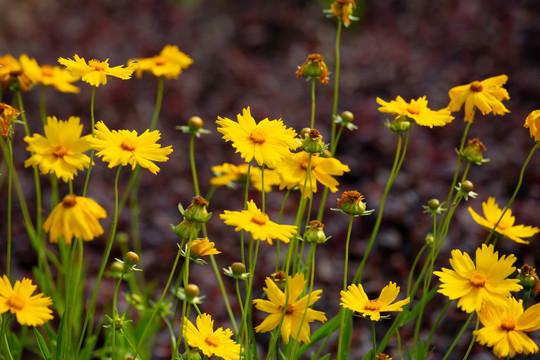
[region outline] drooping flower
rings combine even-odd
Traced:
[[[524,124],[524,127],[529,129],[531,138],[534,137],[536,142],[540,141],[540,110],[533,110],[527,117]]]
[[[290,154],[290,150],[294,150],[299,146],[299,142],[295,139],[296,133],[293,129],[286,127],[281,120],[271,120],[265,119],[257,123],[251,115],[249,107],[243,110],[243,114],[237,114],[238,123],[227,118],[218,117],[217,124],[221,126],[217,130],[225,135],[222,137],[227,141],[231,141],[232,145],[246,162],[251,162],[254,158],[260,166],[264,165],[273,168]]]
[[[448,107],[451,112],[458,112],[465,104],[465,115],[464,120],[468,122],[472,122],[474,118],[474,109],[476,108],[481,111],[483,115],[490,113],[501,115],[510,112],[500,101],[510,99],[508,91],[502,87],[509,78],[505,75],[498,76],[489,78],[482,81],[475,81],[469,84],[455,87],[449,91],[450,102]]]
[[[339,182],[332,176],[340,176],[351,169],[334,158],[327,158],[316,155],[312,155],[310,164],[311,172],[311,179],[306,179],[309,159],[309,154],[303,151],[293,154],[282,162],[277,170],[281,178],[280,189],[286,188],[290,189],[298,186],[304,197],[310,198],[312,193],[317,193],[317,181],[329,188],[331,192],[336,192]]]
[[[32,295],[37,288],[30,279],[24,278],[22,281],[16,280],[13,288],[7,276],[3,275],[0,279],[0,314],[8,312],[15,314],[18,324],[30,326],[39,326],[52,319],[53,319],[52,310],[48,308],[52,303],[52,299],[41,293]]]
[[[515,221],[515,217],[512,214],[512,210],[508,209],[505,213],[503,218],[499,221],[502,214],[502,210],[495,201],[495,198],[491,197],[486,201],[482,203],[482,207],[484,215],[484,218],[478,214],[469,206],[468,210],[475,222],[489,230],[493,229],[498,222],[499,222],[495,230],[499,234],[516,242],[524,244],[529,244],[529,241],[522,239],[524,238],[531,237],[540,232],[539,228],[531,226],[518,225],[514,225]]]
[[[298,69],[296,72],[297,77],[305,77],[308,79],[319,79],[320,84],[328,84],[328,70],[323,57],[319,54],[309,54],[307,58],[304,62]]]
[[[134,69],[131,67],[124,68],[122,65],[110,67],[107,58],[104,62],[94,59],[87,62],[82,58],[75,54],[73,60],[60,57],[58,60],[59,63],[65,66],[72,76],[79,77],[85,82],[86,82],[93,86],[98,87],[103,84],[103,85],[107,84],[107,76],[113,76],[125,80],[130,79]]]
[[[266,241],[270,244],[273,244],[272,239],[278,239],[288,244],[290,240],[297,232],[296,226],[292,225],[283,225],[270,221],[268,215],[259,210],[252,199],[247,203],[247,210],[237,211],[230,211],[226,210],[219,216],[228,226],[236,226],[235,231],[239,231],[244,230],[250,233],[253,239]]]
[[[203,256],[219,254],[222,253],[215,248],[215,243],[208,240],[208,237],[203,239],[195,239],[191,241],[190,250],[190,254],[197,257],[201,257]]]
[[[538,346],[525,334],[540,329],[540,304],[536,304],[528,308],[524,312],[522,299],[518,300],[512,297],[505,299],[505,307],[495,307],[487,302],[478,314],[481,323],[484,327],[472,333],[477,336],[476,341],[485,346],[492,347],[495,355],[500,358],[513,357],[517,354],[530,354],[538,352]]]
[[[54,172],[56,176],[66,182],[73,179],[79,170],[89,167],[90,159],[84,152],[90,149],[90,135],[81,136],[83,128],[78,117],[71,117],[66,121],[58,120],[55,116],[47,118],[47,123],[44,127],[45,137],[39,134],[35,134],[31,137],[27,136],[24,139],[28,144],[27,150],[33,154],[30,158],[25,161],[25,167],[33,166],[38,167],[41,173],[46,174]]]
[[[457,306],[467,313],[481,310],[483,303],[490,303],[496,306],[505,306],[506,299],[511,293],[522,289],[518,279],[506,279],[517,269],[512,266],[517,258],[513,255],[499,257],[492,244],[488,245],[483,244],[481,248],[477,249],[474,263],[467,253],[462,253],[459,249],[452,250],[450,262],[453,269],[442,268],[442,271],[432,272],[439,277],[442,284],[438,291],[452,300],[459,299]]]
[[[342,20],[345,27],[349,27],[352,19],[356,19],[351,16],[352,12],[356,5],[354,0],[335,0],[331,6],[332,15]]]
[[[233,334],[231,330],[220,328],[213,330],[213,320],[209,314],[200,314],[196,320],[196,326],[188,319],[184,317],[184,335],[190,347],[198,348],[207,357],[215,356],[227,360],[235,360],[240,358],[241,349],[241,345],[236,343],[230,338]]]
[[[314,304],[320,297],[322,290],[316,290],[298,299],[301,295],[306,285],[306,281],[303,274],[299,273],[292,277],[288,275],[288,290],[282,291],[271,278],[267,277],[265,281],[266,287],[263,289],[266,294],[268,300],[260,299],[253,300],[255,307],[259,310],[269,313],[262,323],[255,327],[255,332],[267,332],[277,328],[281,322],[281,334],[282,338],[285,343],[289,342],[290,337],[300,342],[310,343],[310,323],[316,321],[324,322],[327,320],[324,312],[311,309],[310,306]]]
[[[12,120],[18,116],[20,112],[16,109],[4,103],[0,103],[0,135],[6,138],[9,134],[10,129]]]
[[[236,165],[228,163],[223,163],[225,164],[213,166],[211,169],[216,176],[209,181],[212,186],[222,186],[226,185],[231,187],[235,186],[234,182],[245,183],[245,179],[247,175],[249,164],[244,164]],[[273,186],[280,184],[280,178],[276,171],[271,169],[264,169],[264,186],[265,192],[270,192]],[[262,191],[263,181],[261,168],[255,166],[251,166],[250,173],[250,184],[255,187],[258,191]]]
[[[86,197],[76,196],[71,194],[65,196],[63,200],[54,208],[49,216],[43,224],[43,229],[49,233],[49,240],[53,243],[57,243],[60,236],[63,237],[64,243],[71,244],[73,237],[80,238],[85,241],[89,241],[102,234],[104,231],[99,222],[99,219],[106,218],[107,214],[105,210],[92,199]]]
[[[170,145],[161,149],[161,145],[156,142],[162,137],[158,130],[151,131],[147,130],[139,136],[136,131],[122,130],[109,130],[107,126],[100,120],[96,125],[95,137],[90,140],[93,148],[98,151],[96,155],[103,158],[102,160],[109,163],[108,167],[111,168],[120,165],[124,166],[130,163],[133,171],[137,164],[144,168],[149,169],[153,174],[157,174],[160,169],[154,162],[164,162],[168,160],[167,155],[174,151]]]
[[[72,76],[68,70],[57,66],[44,65],[39,66],[36,60],[23,54],[20,57],[20,63],[23,71],[33,83],[38,83],[47,86],[52,86],[60,92],[71,93],[77,93],[81,90],[71,83],[78,81],[79,77]]]
[[[454,118],[447,108],[435,111],[427,107],[428,103],[426,96],[421,97],[416,100],[412,99],[408,104],[401,96],[397,96],[396,100],[394,100],[387,102],[379,98],[376,99],[377,103],[382,106],[378,109],[380,112],[393,114],[397,118],[403,116],[413,120],[417,124],[423,126],[428,126],[431,128],[434,126],[443,126],[451,122]]]
[[[392,303],[396,298],[401,288],[391,281],[389,284],[383,288],[378,299],[370,301],[361,284],[353,284],[348,286],[346,291],[341,290],[341,301],[340,305],[358,313],[364,317],[368,317],[371,321],[379,321],[382,312],[402,312],[402,307],[410,302],[410,298],[408,298]]]
[[[178,46],[174,45],[167,45],[161,50],[160,54],[149,58],[145,58],[133,59],[128,62],[128,64],[133,64],[135,71],[136,78],[141,78],[143,73],[144,72],[152,74],[157,77],[162,76],[167,79],[177,79],[183,69],[188,68],[194,61],[186,54],[179,50]]]

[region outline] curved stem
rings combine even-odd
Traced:
[[[158,86],[154,111],[153,115],[149,129],[151,131],[153,131],[156,127],[160,112],[161,108],[164,90],[164,78],[165,77],[162,76],[158,77]]]

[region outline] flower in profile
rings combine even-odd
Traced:
[[[434,126],[443,126],[451,122],[454,118],[448,109],[443,109],[435,111],[428,108],[428,102],[425,96],[421,97],[416,100],[412,99],[408,104],[401,96],[397,96],[395,100],[387,102],[379,98],[376,99],[377,103],[382,106],[378,109],[380,112],[393,114],[397,118],[404,116],[405,117],[412,120],[417,124],[423,126],[428,126],[431,128]]]
[[[506,299],[511,293],[522,289],[518,279],[506,279],[517,269],[512,266],[517,258],[513,255],[499,257],[492,244],[488,245],[483,244],[481,248],[477,249],[474,263],[467,253],[462,253],[459,249],[452,250],[450,263],[453,269],[442,268],[442,271],[432,272],[439,277],[442,284],[438,291],[452,300],[459,299],[457,306],[467,313],[480,310],[485,302],[498,306],[505,306]]]
[[[60,92],[71,93],[77,93],[81,90],[71,83],[78,81],[79,77],[72,76],[68,70],[57,66],[44,65],[39,66],[36,60],[24,54],[20,56],[20,63],[23,71],[33,83],[39,83],[45,86],[52,86]]]
[[[262,323],[255,328],[255,332],[268,332],[276,328],[281,324],[281,335],[284,342],[288,344],[290,336],[299,342],[310,343],[310,329],[309,324],[315,321],[319,321],[324,323],[327,319],[324,312],[311,309],[310,306],[314,304],[320,297],[322,290],[316,290],[298,299],[301,295],[306,285],[306,281],[303,274],[299,273],[292,277],[288,275],[288,290],[282,291],[270,277],[265,278],[266,287],[263,289],[266,294],[268,300],[260,299],[253,300],[255,307],[259,310],[269,313]]]
[[[519,225],[514,225],[515,221],[515,217],[512,214],[512,210],[508,208],[501,220],[501,216],[503,212],[495,201],[495,198],[491,197],[486,201],[482,203],[482,207],[484,215],[484,218],[478,214],[470,207],[467,209],[476,223],[489,230],[493,229],[497,223],[497,227],[494,230],[499,234],[516,242],[524,244],[529,244],[529,241],[522,239],[525,238],[531,237],[540,232],[538,227]]]
[[[0,82],[4,87],[14,91],[18,90],[29,91],[31,87],[32,82],[24,72],[19,61],[9,54],[0,57]]]
[[[319,79],[320,84],[328,84],[328,70],[323,57],[319,54],[309,54],[307,58],[304,62],[298,69],[296,72],[297,77],[305,77],[309,80],[310,79]]]
[[[465,104],[465,115],[464,120],[467,122],[472,122],[474,118],[474,109],[477,108],[485,115],[489,113],[500,115],[510,112],[500,101],[510,99],[508,91],[502,87],[508,81],[508,76],[503,75],[489,78],[482,81],[474,81],[470,84],[454,87],[449,92],[450,101],[448,107],[451,112],[458,112]]]
[[[12,120],[20,114],[19,110],[16,109],[4,103],[0,103],[0,135],[6,138],[9,134]]]
[[[93,200],[88,198],[69,194],[54,208],[49,216],[43,224],[43,229],[49,233],[49,241],[56,244],[61,235],[65,244],[71,244],[73,237],[89,241],[102,234],[104,231],[99,222],[99,219],[106,218],[107,214],[105,210]]]
[[[235,360],[240,358],[241,349],[241,345],[236,343],[230,338],[233,334],[231,330],[220,328],[213,330],[213,320],[209,314],[200,314],[196,320],[196,326],[188,319],[184,317],[184,327],[183,334],[187,342],[190,347],[198,348],[207,357],[215,356],[227,360]]]
[[[332,15],[336,17],[341,19],[346,27],[350,26],[351,19],[357,19],[351,16],[352,12],[356,5],[354,0],[336,0],[331,4],[331,9]]]
[[[332,176],[340,176],[351,169],[334,158],[328,158],[315,155],[311,155],[311,161],[309,161],[309,154],[303,151],[293,154],[282,162],[277,170],[281,178],[280,189],[286,188],[290,189],[298,186],[304,197],[310,198],[312,193],[317,193],[317,181],[327,187],[333,192],[337,192],[338,181]],[[311,179],[306,179],[307,176],[308,162],[311,169]]]
[[[230,211],[226,210],[219,217],[224,220],[225,224],[231,226],[236,226],[235,231],[239,231],[244,230],[250,233],[253,239],[266,241],[270,244],[273,244],[272,239],[278,239],[288,244],[290,240],[297,231],[296,226],[292,225],[283,225],[270,221],[268,215],[259,210],[252,199],[247,203],[247,210],[237,211]]]
[[[52,319],[52,310],[48,308],[52,303],[52,299],[41,293],[32,295],[37,288],[30,279],[24,278],[22,281],[16,280],[12,288],[12,286],[7,276],[3,275],[0,279],[0,314],[8,312],[16,315],[17,320],[20,325],[35,326],[39,326]]]
[[[208,237],[203,239],[195,239],[191,241],[190,250],[190,254],[197,257],[201,257],[203,256],[219,254],[222,253],[215,248],[215,243],[208,240]]]
[[[167,79],[177,79],[183,69],[188,68],[194,61],[186,54],[179,50],[178,46],[172,45],[167,45],[161,50],[160,54],[152,57],[135,59],[128,61],[128,64],[133,64],[135,71],[136,78],[141,78],[144,71],[157,77],[163,76]]]
[[[364,201],[364,196],[357,191],[353,190],[354,191],[345,191],[342,195],[337,204],[338,209],[337,210],[345,214],[352,216],[363,216],[371,214],[375,210],[370,210],[366,211],[366,204]]]
[[[58,120],[55,116],[47,118],[47,123],[44,127],[45,136],[38,134],[31,136],[26,136],[24,139],[28,144],[27,150],[34,155],[25,161],[25,167],[33,166],[38,167],[41,173],[46,174],[54,172],[56,176],[66,182],[73,179],[78,170],[82,170],[90,165],[90,158],[83,153],[91,148],[90,141],[91,135],[81,136],[83,128],[78,117],[71,117],[66,121]]]
[[[378,299],[370,301],[361,284],[353,284],[348,286],[346,291],[341,290],[341,301],[340,305],[345,308],[356,312],[364,317],[368,317],[372,321],[379,321],[382,312],[402,312],[402,307],[410,302],[410,298],[408,298],[392,303],[396,298],[401,288],[391,281],[389,284],[383,288]]]
[[[221,126],[217,130],[225,135],[222,137],[227,141],[231,141],[233,146],[246,162],[251,162],[254,158],[260,166],[264,165],[273,168],[290,154],[290,150],[296,149],[299,145],[298,141],[295,139],[296,133],[293,129],[286,127],[281,120],[271,120],[265,119],[257,123],[251,115],[249,107],[243,110],[243,114],[237,114],[238,122],[225,118],[218,117],[217,124]]]
[[[91,60],[87,63],[85,59],[80,57],[76,53],[73,60],[60,57],[58,60],[59,63],[65,66],[72,76],[80,77],[82,81],[86,82],[93,86],[98,87],[103,84],[103,85],[107,84],[107,76],[113,76],[125,80],[130,79],[134,69],[131,67],[124,68],[122,65],[110,67],[107,59],[103,62],[95,59]]]
[[[136,131],[122,130],[109,130],[103,122],[99,121],[96,125],[95,137],[90,139],[93,148],[98,151],[96,155],[103,158],[102,160],[109,163],[108,167],[111,168],[120,165],[124,166],[130,163],[133,171],[137,165],[147,169],[154,174],[158,173],[160,169],[154,162],[164,162],[168,160],[167,155],[174,151],[170,145],[161,149],[161,145],[156,142],[162,137],[158,130],[151,131],[147,130],[139,136]]]
[[[529,129],[531,138],[534,137],[536,142],[540,141],[540,110],[533,110],[527,117],[524,124],[524,127]]]
[[[528,308],[524,312],[522,299],[518,300],[512,297],[508,297],[505,301],[504,307],[495,307],[488,303],[478,312],[479,319],[484,327],[472,333],[477,336],[476,341],[489,347],[493,347],[493,351],[496,356],[500,358],[513,357],[517,354],[530,354],[538,352],[538,346],[527,336],[526,332],[531,332],[540,329],[540,304],[536,304]]]
[[[235,186],[235,182],[241,183],[245,183],[246,177],[248,172],[249,164],[245,164],[236,165],[228,163],[222,163],[224,164],[213,166],[211,169],[215,176],[209,181],[212,186],[226,186],[234,188]],[[273,186],[280,184],[280,178],[277,172],[271,169],[264,169],[264,192],[270,192]],[[254,186],[258,191],[262,191],[263,181],[261,168],[255,166],[251,166],[250,173],[250,184]]]

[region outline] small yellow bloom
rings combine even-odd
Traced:
[[[184,317],[184,335],[190,347],[198,348],[205,356],[210,357],[215,356],[227,360],[236,360],[240,358],[241,349],[241,345],[232,340],[233,332],[229,329],[218,328],[215,332],[213,329],[213,321],[210,315],[206,314],[200,314],[196,320],[196,326],[188,319]]]
[[[315,321],[319,321],[324,323],[327,319],[324,312],[311,309],[310,306],[314,304],[320,297],[322,290],[316,290],[299,298],[304,290],[307,282],[304,278],[304,274],[298,273],[294,277],[288,276],[288,290],[282,291],[271,278],[267,277],[265,281],[266,287],[263,289],[267,296],[268,300],[260,299],[253,300],[253,303],[257,309],[269,313],[263,322],[255,328],[255,332],[268,332],[276,328],[281,324],[281,335],[284,342],[288,343],[290,337],[300,342],[310,343],[310,329],[309,324]]]
[[[340,305],[347,309],[357,312],[364,317],[369,317],[370,320],[375,321],[379,321],[382,312],[402,312],[402,307],[410,302],[410,298],[408,298],[392,303],[396,298],[401,288],[391,281],[389,284],[383,288],[378,299],[376,300],[369,300],[361,284],[353,284],[348,286],[347,291],[341,291],[341,301]]]
[[[496,356],[500,358],[513,357],[517,354],[530,354],[538,352],[538,347],[533,340],[531,340],[525,333],[540,329],[540,304],[536,304],[528,308],[524,312],[522,299],[518,300],[512,297],[508,297],[505,302],[504,307],[495,307],[487,302],[478,314],[479,318],[484,327],[472,333],[477,336],[476,341],[489,347],[493,347],[493,351]]]
[[[8,276],[4,275],[0,280],[0,314],[8,312],[15,314],[19,324],[30,326],[39,326],[52,319],[52,310],[48,308],[52,303],[52,299],[41,293],[32,295],[38,286],[32,284],[31,279],[23,278],[22,282],[17,280],[12,288]]]
[[[72,241],[73,237],[80,238],[86,241],[89,241],[102,234],[104,231],[100,224],[98,219],[106,218],[107,214],[105,210],[93,200],[85,197],[76,196],[71,194],[65,196],[63,200],[53,210],[43,225],[43,229],[49,233],[49,240],[53,243],[57,243],[60,236],[63,236],[64,242],[69,245]]]
[[[235,231],[239,231],[243,230],[248,231],[255,240],[259,240],[268,241],[269,244],[273,244],[272,239],[278,239],[288,244],[290,240],[297,232],[296,226],[292,225],[283,225],[270,221],[268,215],[259,210],[252,199],[247,203],[247,210],[240,211],[242,212],[225,210],[219,217],[227,224],[225,225],[236,226]]]
[[[490,303],[496,306],[505,306],[506,299],[511,293],[522,289],[518,279],[506,279],[517,269],[511,265],[518,259],[513,255],[499,257],[492,244],[488,245],[483,244],[481,248],[476,249],[476,259],[474,263],[469,255],[456,249],[451,252],[452,256],[450,263],[453,269],[442,268],[442,271],[432,272],[439,277],[442,284],[438,291],[452,300],[459,299],[457,306],[467,313],[481,310],[484,303]]]
[[[8,136],[13,118],[16,118],[19,114],[19,110],[14,108],[9,105],[2,103],[0,103],[0,135],[4,137]]]
[[[257,123],[251,115],[249,107],[243,110],[243,115],[237,114],[238,123],[227,118],[218,117],[217,124],[221,127],[218,127],[218,131],[224,134],[223,139],[232,142],[232,146],[239,152],[246,162],[251,162],[254,158],[260,166],[265,165],[271,168],[275,168],[284,158],[290,155],[290,150],[294,150],[299,146],[299,142],[295,139],[296,133],[293,129],[286,127],[281,120],[271,120],[265,119]]]
[[[158,130],[151,131],[147,130],[139,136],[136,131],[122,130],[109,130],[101,120],[96,125],[95,137],[90,139],[93,148],[98,151],[96,155],[103,158],[102,160],[109,163],[108,167],[111,168],[120,165],[124,166],[130,163],[133,171],[137,164],[155,174],[159,172],[159,167],[153,162],[164,162],[168,160],[167,155],[174,151],[170,145],[161,149],[161,145],[156,142],[162,137]]]
[[[514,217],[510,208],[505,213],[503,218],[500,221],[495,229],[497,233],[519,243],[525,244],[529,244],[529,241],[522,239],[524,238],[531,237],[540,232],[539,228],[531,226],[518,225],[514,225],[515,221],[515,217]],[[502,209],[500,209],[494,198],[490,197],[487,201],[482,203],[482,206],[484,217],[482,217],[478,214],[469,206],[468,210],[475,222],[489,230],[493,229],[501,217],[502,213]]]
[[[536,142],[540,141],[540,110],[533,110],[528,116],[525,121],[524,127],[529,129],[531,138],[534,137]]]
[[[157,77],[163,76],[168,79],[177,79],[183,69],[187,68],[194,62],[191,58],[180,50],[176,45],[166,45],[158,55],[148,58],[131,59],[127,64],[133,64],[137,78],[141,78],[143,72],[150,73]]]
[[[454,118],[448,109],[443,109],[435,111],[428,108],[428,103],[426,96],[419,98],[416,100],[412,99],[408,104],[402,97],[397,96],[396,100],[394,100],[387,102],[379,98],[376,99],[377,103],[382,106],[378,109],[380,112],[393,114],[396,118],[403,116],[413,120],[417,124],[423,126],[428,126],[431,128],[434,126],[443,126],[451,122]]]
[[[24,72],[19,61],[9,54],[0,57],[0,82],[5,88],[9,88],[13,85],[15,85],[15,89],[19,89],[25,91],[29,91],[31,86],[32,82]]]
[[[87,63],[84,58],[80,58],[76,53],[73,60],[60,57],[58,60],[59,63],[65,66],[72,76],[79,77],[84,81],[93,86],[98,87],[107,83],[107,76],[110,75],[125,80],[130,79],[134,69],[131,67],[124,68],[121,64],[120,66],[110,67],[108,63],[108,59],[104,61],[95,60],[91,60]]]
[[[198,239],[192,240],[190,248],[190,254],[191,254],[197,257],[201,257],[203,256],[219,254],[222,253],[215,248],[215,243],[208,240],[208,237],[203,239]]]
[[[245,183],[249,164],[244,164],[236,165],[228,163],[223,163],[225,164],[213,166],[211,169],[216,176],[209,181],[212,186],[222,186],[226,185],[234,188],[234,182]],[[271,169],[264,169],[264,184],[265,192],[270,192],[273,186],[280,184],[280,177],[276,171]],[[251,166],[250,173],[250,184],[259,191],[262,191],[262,185],[263,181],[261,168],[255,166]]]
[[[508,81],[508,76],[503,75],[489,78],[482,81],[475,81],[469,84],[455,87],[449,91],[450,102],[448,106],[451,112],[456,112],[460,110],[465,103],[465,115],[464,120],[467,122],[472,122],[474,118],[474,109],[477,108],[485,115],[491,113],[498,115],[503,115],[510,112],[500,101],[510,99],[508,91],[502,87]]]
[[[52,86],[60,92],[71,93],[77,93],[81,90],[71,83],[78,81],[79,77],[72,76],[69,71],[58,66],[53,66],[47,65],[39,66],[36,60],[30,58],[26,55],[20,55],[20,63],[23,71],[33,83],[39,83],[45,86]]]

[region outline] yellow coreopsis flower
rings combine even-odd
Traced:
[[[524,126],[525,128],[529,128],[531,138],[534,137],[536,142],[540,141],[540,110],[533,110],[527,117],[525,121]]]
[[[154,174],[158,173],[160,169],[154,162],[164,162],[168,160],[167,155],[174,151],[170,145],[161,149],[161,145],[156,142],[162,137],[158,130],[151,131],[147,130],[139,136],[136,131],[122,130],[109,130],[103,122],[99,121],[96,125],[95,137],[90,140],[93,148],[98,151],[96,155],[103,158],[102,160],[109,163],[108,167],[111,168],[120,165],[124,166],[130,163],[133,171],[137,165],[147,169]]]
[[[227,360],[235,360],[240,358],[241,349],[241,345],[236,343],[230,338],[234,333],[229,329],[218,328],[215,332],[213,329],[213,321],[210,315],[206,314],[200,314],[196,320],[196,326],[188,319],[184,317],[184,336],[187,342],[190,347],[198,348],[205,356],[210,357],[215,356]]]
[[[489,113],[500,115],[510,112],[500,101],[510,99],[508,91],[502,87],[508,81],[508,76],[503,75],[489,78],[482,81],[475,81],[469,84],[455,87],[449,91],[450,102],[448,106],[451,112],[458,112],[465,104],[465,115],[464,120],[468,122],[472,122],[474,118],[474,109],[477,108],[485,115]]]
[[[451,252],[452,256],[450,263],[453,269],[442,268],[442,271],[432,272],[439,277],[442,284],[438,291],[452,300],[459,299],[457,306],[467,313],[480,310],[484,303],[490,303],[496,306],[505,306],[507,297],[513,292],[523,289],[518,279],[506,279],[517,269],[512,266],[517,258],[513,255],[499,257],[492,244],[488,245],[483,244],[481,248],[477,249],[474,263],[468,254],[456,249]]]
[[[221,126],[217,130],[224,134],[223,139],[232,142],[232,146],[238,151],[247,163],[255,159],[259,166],[265,165],[271,168],[276,168],[274,167],[290,154],[290,150],[294,150],[299,146],[299,142],[295,139],[296,133],[293,129],[286,127],[281,120],[271,120],[265,119],[257,123],[251,115],[249,107],[243,110],[243,114],[237,114],[238,123],[227,118],[218,117],[217,124]]]
[[[215,243],[208,240],[208,237],[203,239],[195,239],[191,241],[190,250],[190,254],[197,257],[201,257],[203,256],[219,254],[222,253],[215,248]]]
[[[9,54],[0,57],[0,82],[4,87],[9,88],[13,84],[15,84],[15,89],[18,89],[26,91],[30,90],[30,86],[32,82],[24,72],[19,61]]]
[[[0,103],[0,136],[7,137],[9,134],[10,129],[12,120],[18,116],[20,112],[16,109],[4,103]]]
[[[53,243],[57,243],[60,236],[62,236],[65,243],[69,245],[72,241],[73,237],[89,241],[102,234],[104,231],[99,222],[99,219],[106,218],[107,214],[105,210],[93,200],[85,197],[77,196],[71,194],[65,196],[62,202],[57,205],[43,224],[43,229],[49,233],[49,240]]]
[[[262,323],[255,328],[255,332],[267,332],[276,328],[281,324],[281,335],[284,342],[288,343],[290,337],[300,342],[310,343],[310,322],[319,321],[324,323],[327,319],[324,312],[311,309],[310,306],[314,304],[320,297],[322,290],[317,290],[305,295],[299,299],[306,285],[306,281],[303,274],[299,273],[292,277],[288,275],[288,290],[282,291],[271,278],[267,277],[265,281],[266,285],[263,289],[267,296],[268,300],[260,299],[253,300],[255,307],[259,310],[269,313]]]
[[[52,299],[41,293],[32,295],[37,288],[30,279],[24,278],[22,281],[16,280],[13,288],[7,276],[3,275],[0,279],[0,314],[8,312],[15,314],[19,324],[30,326],[39,326],[52,319],[52,310],[48,308],[52,303]]]
[[[39,66],[36,60],[30,58],[26,55],[22,54],[20,57],[19,61],[24,72],[33,83],[39,83],[45,86],[52,86],[59,91],[67,93],[77,93],[81,90],[72,83],[80,79],[71,75],[69,71],[58,66],[53,66],[47,65]]]
[[[71,117],[66,121],[58,120],[55,116],[47,118],[47,123],[44,127],[45,137],[39,134],[35,134],[31,137],[27,136],[24,139],[28,144],[27,150],[33,154],[30,158],[25,161],[25,167],[35,166],[39,167],[40,172],[44,174],[54,172],[56,176],[66,182],[73,179],[79,170],[89,167],[90,159],[84,152],[90,149],[90,135],[81,136],[83,128],[78,117]]]
[[[124,68],[122,65],[110,67],[107,58],[104,62],[94,59],[87,62],[82,58],[75,54],[73,60],[60,57],[58,60],[59,63],[65,66],[72,76],[79,77],[86,82],[93,86],[98,87],[107,83],[107,76],[113,76],[125,80],[130,79],[134,69],[131,67]]]
[[[540,232],[539,228],[531,226],[518,225],[514,225],[515,221],[515,217],[512,214],[512,210],[508,209],[505,213],[503,218],[499,221],[502,214],[502,210],[495,201],[495,198],[491,197],[486,201],[482,203],[482,207],[484,215],[484,218],[478,214],[469,206],[468,210],[474,220],[480,225],[489,230],[493,229],[498,221],[498,224],[495,230],[497,233],[519,243],[525,244],[529,244],[529,241],[522,239],[524,238],[531,237],[539,232]]]
[[[210,184],[213,186],[221,186],[225,185],[233,187],[235,182],[245,183],[245,178],[247,175],[249,164],[244,164],[236,165],[228,163],[223,163],[225,164],[213,166],[211,170],[217,175],[210,180]],[[265,192],[270,192],[273,186],[280,184],[280,178],[275,170],[265,169],[264,172],[264,188]],[[262,191],[262,185],[263,181],[261,168],[251,166],[250,173],[250,184],[254,186],[258,191]]]
[[[391,281],[389,284],[383,288],[378,299],[374,300],[370,300],[364,290],[361,284],[353,284],[348,286],[346,291],[341,290],[341,301],[340,305],[345,308],[356,312],[363,316],[368,318],[373,321],[379,321],[382,312],[402,312],[402,307],[410,302],[410,298],[408,298],[392,303],[396,298],[401,288]]]
[[[421,97],[416,100],[412,99],[408,104],[401,96],[397,96],[396,100],[394,100],[387,102],[379,98],[376,99],[377,103],[382,106],[378,110],[384,113],[388,113],[392,114],[396,117],[404,116],[412,120],[417,124],[423,126],[428,126],[431,128],[434,126],[443,126],[451,122],[454,118],[448,109],[443,109],[435,111],[428,108],[428,102],[425,96]]]
[[[334,0],[331,6],[332,15],[336,17],[341,19],[346,27],[350,26],[352,10],[356,7],[355,0]]]
[[[188,68],[194,61],[186,54],[179,50],[178,46],[172,45],[166,45],[158,55],[148,58],[131,59],[127,64],[133,64],[137,78],[141,78],[144,71],[158,77],[162,76],[168,79],[177,79],[182,70]]]
[[[310,164],[311,172],[311,179],[306,179],[309,159],[309,153],[302,151],[292,155],[281,163],[277,171],[281,178],[280,189],[286,188],[291,189],[297,185],[305,198],[310,198],[312,193],[317,193],[317,181],[327,187],[333,192],[337,192],[338,181],[332,176],[340,176],[351,169],[334,158],[327,158],[316,155],[312,155]]]
[[[235,231],[239,231],[244,230],[250,232],[253,239],[266,241],[270,244],[273,244],[272,239],[278,239],[288,244],[290,240],[297,232],[296,226],[292,225],[283,225],[270,221],[268,215],[259,210],[252,199],[247,203],[247,210],[237,211],[230,211],[226,210],[220,216],[226,225],[235,226]]]
[[[513,357],[517,354],[530,354],[538,352],[538,346],[525,334],[540,329],[540,304],[536,304],[528,308],[524,312],[522,299],[518,300],[512,297],[506,299],[504,307],[495,307],[488,303],[484,305],[478,315],[481,322],[484,327],[472,333],[477,336],[476,341],[489,347],[493,347],[493,351],[496,356],[500,358]]]

